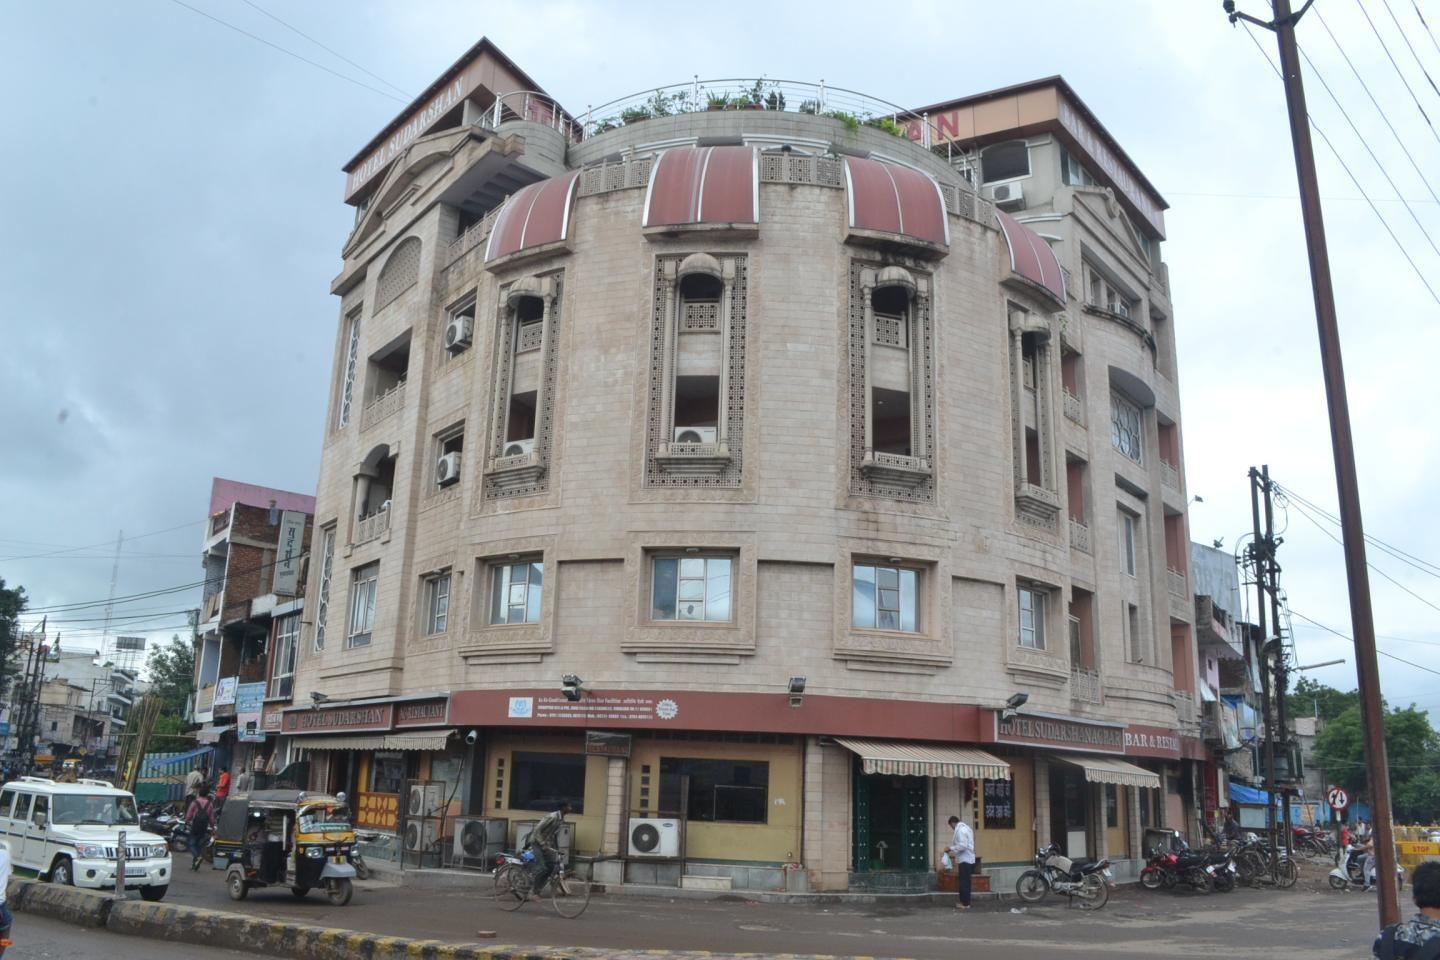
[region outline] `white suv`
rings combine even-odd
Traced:
[[[164,897],[171,879],[172,863],[165,839],[141,830],[133,795],[104,781],[83,779],[76,783],[63,783],[36,777],[21,777],[0,789],[0,837],[8,846],[16,872],[31,873],[59,884],[96,888],[115,886],[120,831],[126,834],[125,887],[137,887],[146,901],[157,901]]]

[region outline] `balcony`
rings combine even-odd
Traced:
[[[1063,412],[1065,417],[1078,425],[1084,426],[1083,407],[1080,398],[1067,389],[1062,391],[1063,403]]]
[[[1193,696],[1187,691],[1172,691],[1172,699],[1177,712],[1177,720],[1183,725],[1193,725],[1199,723],[1199,716]]]
[[[1060,509],[1059,495],[1055,492],[1023,480],[1017,480],[1015,488],[1015,496],[1017,511],[1023,515],[1034,519],[1053,530],[1055,519]]]
[[[932,473],[927,461],[922,458],[871,450],[866,450],[861,466],[861,472],[866,479],[913,488],[918,487],[931,477]]]
[[[218,617],[223,600],[223,592],[218,591],[205,598],[203,605],[203,610],[201,618],[201,622],[208,622]]]
[[[1180,476],[1178,468],[1165,460],[1160,459],[1162,485],[1166,488],[1177,492],[1181,492]]]
[[[383,509],[365,517],[361,517],[357,523],[354,544],[359,545],[378,539],[389,531],[391,510]]]
[[[1097,704],[1102,703],[1101,682],[1098,672],[1072,668],[1071,677],[1071,697],[1074,702]]]
[[[405,390],[405,381],[402,380],[386,392],[375,397],[367,404],[362,413],[361,424],[361,430],[366,429],[400,410],[404,406]]]
[[[1189,600],[1189,594],[1186,573],[1182,570],[1177,570],[1170,567],[1167,571],[1168,588],[1171,596],[1184,600]]]
[[[1069,522],[1070,530],[1070,541],[1072,549],[1088,554],[1092,553],[1090,527],[1082,521],[1071,518]]]

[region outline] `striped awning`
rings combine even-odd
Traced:
[[[457,731],[451,730],[415,733],[374,734],[368,735],[299,737],[294,742],[296,747],[305,750],[350,751],[388,750],[397,751],[440,751],[446,749],[447,740]]]
[[[976,748],[907,742],[836,738],[836,742],[861,758],[863,773],[870,774],[966,779],[1010,779],[1010,765],[1005,761]]]
[[[1162,786],[1158,775],[1133,764],[1115,758],[1085,756],[1055,755],[1054,758],[1082,769],[1088,782],[1157,789]]]

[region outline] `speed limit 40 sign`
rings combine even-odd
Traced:
[[[1342,788],[1336,787],[1332,787],[1328,792],[1327,797],[1329,805],[1336,811],[1344,810],[1348,805],[1348,795]]]

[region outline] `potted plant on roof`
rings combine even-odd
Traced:
[[[719,111],[727,109],[730,105],[731,99],[727,93],[721,92],[707,94],[707,111]]]
[[[781,111],[785,109],[786,102],[783,92],[777,88],[767,95],[765,99],[766,108],[773,111]]]
[[[634,106],[623,109],[621,113],[621,119],[627,125],[651,118],[652,114],[645,106]]]

